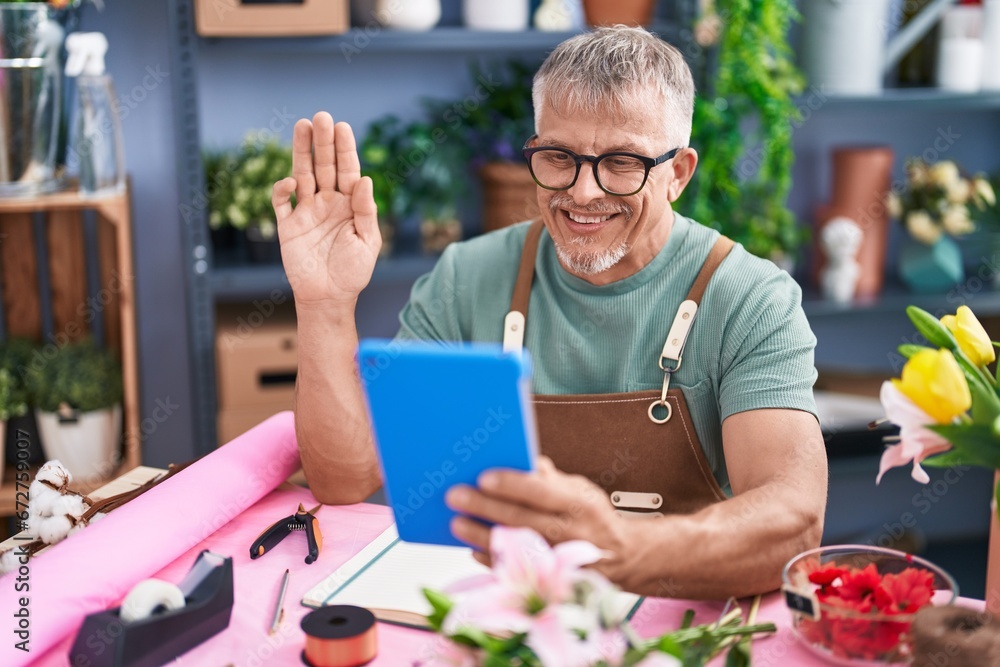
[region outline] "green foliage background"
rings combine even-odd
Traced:
[[[799,18],[793,0],[717,0],[716,7],[723,26],[720,43],[714,49],[702,51],[692,64],[699,93],[696,101],[691,144],[699,151],[700,160],[695,176],[679,202],[680,211],[743,244],[752,254],[768,258],[795,254],[807,235],[786,204],[791,185],[793,123],[800,117],[793,96],[803,91],[803,77],[794,64],[786,36],[791,23]]]

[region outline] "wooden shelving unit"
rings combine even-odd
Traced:
[[[108,476],[113,478],[138,466],[141,462],[139,397],[133,256],[129,192],[97,197],[83,196],[75,189],[35,197],[0,200],[0,278],[2,282],[2,304],[3,326],[8,337],[22,337],[45,343],[74,341],[92,333],[99,319],[105,345],[119,355],[123,374],[123,416],[122,465]],[[0,488],[0,516],[13,513],[14,485],[8,479]],[[85,211],[94,211],[95,238],[87,239]]]

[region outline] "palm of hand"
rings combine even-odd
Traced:
[[[329,114],[321,111],[312,121],[300,120],[295,126],[293,138],[293,176],[275,183],[272,199],[277,219],[283,264],[297,303],[349,302],[357,298],[370,280],[381,244],[371,180],[360,176],[360,166],[353,134],[347,123],[334,124]],[[295,207],[290,204],[293,190],[298,201]]]
[[[350,196],[334,191],[321,191],[297,205],[285,228],[290,231],[280,236],[283,263],[297,301],[320,301],[339,294],[356,295],[367,286],[378,254],[378,248],[373,248],[360,237],[356,229]]]

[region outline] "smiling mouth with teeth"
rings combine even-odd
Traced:
[[[568,211],[564,211],[568,218],[574,222],[581,224],[594,224],[606,221],[617,214],[609,214],[601,216],[582,216]]]

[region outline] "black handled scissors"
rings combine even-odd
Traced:
[[[305,531],[308,544],[308,554],[304,562],[310,564],[316,560],[322,547],[322,535],[318,521],[314,515],[323,505],[320,504],[307,512],[301,502],[295,514],[291,515],[276,522],[264,530],[253,543],[250,548],[250,559],[255,559],[265,554],[273,548],[290,533],[296,531]]]

